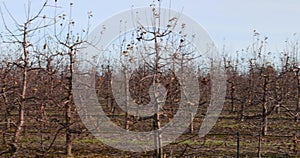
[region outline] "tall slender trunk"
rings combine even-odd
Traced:
[[[160,121],[159,104],[157,98],[157,96],[159,95],[155,94],[155,107],[156,113],[154,114],[153,123],[154,130],[156,131],[154,141],[156,149],[155,157],[162,158],[163,156],[162,143],[161,126]],[[154,75],[153,83],[155,87],[156,87],[156,84],[160,84],[160,82],[158,76],[160,69],[159,64],[160,56],[159,47],[156,31],[154,34],[155,54],[157,55],[155,56]],[[156,93],[157,92],[156,88],[155,88],[154,92]]]
[[[296,74],[297,84],[297,96],[296,111],[295,118],[295,122],[298,122],[300,110],[300,78],[299,71],[300,73],[300,68],[297,68]]]
[[[280,85],[281,81],[282,80],[277,80],[275,84],[276,100],[278,100],[278,105],[275,109],[276,113],[279,114],[280,110],[280,105],[282,104],[282,100],[283,96],[282,97],[283,91],[283,90]]]
[[[16,153],[18,149],[18,145],[17,144],[20,138],[21,133],[24,127],[25,119],[25,105],[26,95],[27,85],[28,69],[29,57],[29,53],[27,49],[27,29],[26,25],[24,26],[23,35],[22,47],[23,49],[23,62],[24,62],[22,74],[22,79],[21,96],[18,108],[18,115],[19,119],[17,123],[15,132],[13,137],[12,142],[10,145],[11,146],[10,149],[13,157],[15,156],[14,154]]]
[[[245,109],[244,111],[246,102],[245,100],[241,105],[241,107],[240,111],[238,115],[240,115],[239,119],[240,117],[240,121],[244,121],[245,118],[244,113]]]
[[[235,91],[234,80],[233,82],[234,78],[235,77],[232,77],[232,81],[228,82],[230,83],[230,92],[231,106],[231,113],[234,113],[236,110],[234,103],[234,95]]]
[[[26,35],[27,37],[27,30],[25,25],[23,35],[23,40],[22,44],[24,61],[22,77],[22,82],[21,97],[21,101],[19,105],[18,114],[19,118],[18,122],[14,136],[13,141],[13,143],[17,143],[19,139],[21,133],[23,129],[25,118],[24,113],[25,115],[25,102],[27,86],[28,69],[29,57],[29,53],[27,49],[27,40]]]
[[[296,107],[296,111],[299,112],[300,110],[300,77],[298,74],[297,78],[297,82],[298,94],[297,103]]]
[[[262,134],[263,133],[259,132],[259,136],[258,140],[259,138],[258,143],[258,153],[257,157],[260,158],[261,158],[262,144]]]
[[[268,110],[268,106],[267,95],[269,88],[269,76],[267,75],[264,76],[263,93],[263,98],[262,115],[262,134],[263,136],[267,135],[268,127],[268,115],[267,117]]]
[[[1,93],[4,95],[2,95],[4,102],[5,108],[5,112],[4,116],[5,126],[3,132],[3,136],[2,138],[3,144],[6,144],[6,132],[9,128],[10,130],[10,121],[9,117],[10,113],[8,109],[8,102],[7,97],[5,93],[6,93],[6,86],[5,84],[7,83],[5,83],[3,88],[2,89]]]
[[[125,86],[125,92],[126,100],[125,105],[126,103],[125,108],[125,120],[124,124],[125,130],[129,130],[129,126],[128,111],[129,99],[130,95],[129,97],[130,94],[128,94],[129,92],[129,83],[126,70],[125,68],[123,71],[125,79],[124,78]]]
[[[71,47],[68,54],[69,55],[69,59],[70,63],[69,68],[70,75],[68,79],[68,100],[65,105],[65,117],[66,125],[65,123],[66,129],[66,153],[68,157],[72,157],[72,136],[70,128],[71,122],[71,118],[72,116],[71,111],[72,113],[73,98],[72,87],[72,83],[74,68],[75,57],[74,56],[74,51]]]
[[[190,113],[190,134],[193,134],[194,132],[194,128],[193,119],[194,117],[193,113]]]
[[[240,158],[240,132],[237,132],[237,158]]]

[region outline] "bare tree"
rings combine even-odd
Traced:
[[[75,122],[72,122],[72,115],[74,107],[73,98],[72,85],[74,70],[76,54],[77,50],[81,48],[82,44],[87,43],[86,39],[87,37],[89,25],[87,29],[82,30],[81,34],[77,33],[77,34],[74,32],[73,27],[75,26],[75,22],[72,18],[72,13],[73,3],[70,3],[70,8],[69,15],[64,14],[59,16],[58,16],[57,20],[55,17],[54,33],[54,37],[59,45],[61,46],[59,51],[60,51],[63,56],[67,56],[68,60],[68,67],[66,71],[66,76],[68,80],[67,88],[67,96],[64,102],[65,112],[65,118],[66,138],[65,136],[66,142],[66,153],[68,157],[72,157],[72,132],[71,125]],[[90,20],[92,16],[92,12],[88,12],[88,19]],[[55,10],[57,7],[57,2],[55,2]],[[60,31],[59,29],[57,26],[60,26]],[[56,10],[55,13],[56,15]]]
[[[22,79],[20,91],[20,96],[18,104],[18,120],[16,124],[15,132],[11,143],[16,152],[18,149],[18,142],[20,139],[21,135],[25,122],[25,115],[26,103],[28,99],[27,97],[28,79],[28,73],[33,70],[34,70],[31,59],[34,45],[40,41],[35,41],[34,34],[38,31],[44,28],[48,27],[53,24],[53,21],[45,21],[46,17],[42,15],[44,10],[47,5],[47,0],[42,6],[36,13],[32,15],[30,7],[27,8],[26,18],[24,23],[18,23],[4,4],[4,7],[11,20],[14,22],[17,32],[13,31],[13,28],[12,28],[6,24],[6,20],[3,12],[1,12],[2,20],[7,33],[9,37],[5,43],[11,43],[16,44],[17,51],[23,51],[20,53],[20,57],[17,62],[12,63],[17,66],[17,68],[21,70],[22,75]],[[18,52],[15,53],[19,54]]]

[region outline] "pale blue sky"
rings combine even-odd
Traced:
[[[231,51],[239,50],[246,47],[252,43],[253,30],[255,29],[263,36],[269,36],[269,47],[271,51],[282,51],[286,38],[295,38],[292,34],[297,33],[298,38],[300,31],[300,23],[299,19],[300,13],[300,0],[171,0],[171,8],[178,11],[184,10],[182,12],[200,23],[209,33],[217,46],[220,48],[225,44],[228,50]],[[100,23],[111,16],[124,10],[130,9],[131,6],[137,7],[148,6],[153,0],[105,0],[89,0],[83,1],[58,0],[59,4],[67,9],[70,2],[74,2],[73,15],[75,21],[85,27],[87,19],[87,12],[92,11],[94,16],[92,20],[91,27],[93,29]],[[22,1],[18,0],[2,0],[15,17],[20,20],[23,17],[26,0]],[[36,11],[43,2],[42,0],[31,0],[32,5],[32,9]],[[163,0],[163,6],[168,8],[170,0]],[[49,0],[50,4],[54,2],[54,0]],[[4,29],[0,26],[1,31]],[[3,12],[3,7],[1,3],[2,10]]]

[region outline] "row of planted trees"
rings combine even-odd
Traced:
[[[72,104],[69,109],[67,105],[69,98],[69,79],[68,68],[66,65],[57,63],[49,69],[43,68],[33,69],[31,66],[27,73],[27,79],[26,98],[22,100],[22,91],[23,75],[24,69],[14,66],[7,62],[3,61],[1,67],[1,119],[2,139],[3,144],[8,144],[9,148],[1,153],[21,151],[30,148],[29,144],[42,155],[46,155],[49,152],[53,152],[57,139],[63,135],[74,134],[74,133],[81,134],[85,129],[80,122],[74,122],[68,119],[75,115],[75,110]],[[227,96],[227,105],[230,106],[230,111],[238,120],[242,121],[255,118],[261,118],[261,127],[263,136],[268,134],[268,117],[275,113],[282,115],[286,115],[295,121],[299,121],[298,115],[299,111],[299,82],[298,69],[294,67],[288,68],[284,75],[280,70],[276,70],[270,66],[256,66],[247,73],[243,73],[232,71],[228,71]],[[163,125],[169,121],[176,112],[178,105],[178,84],[171,73],[161,79],[161,83],[167,88],[168,92],[166,103],[160,116],[160,120]],[[131,94],[136,102],[142,104],[149,102],[150,98],[147,90],[151,85],[153,78],[149,78],[145,82],[145,77],[149,75],[151,71],[142,68],[131,76],[130,87]],[[99,98],[104,98],[105,103],[109,108],[103,107],[112,118],[123,113],[114,101],[110,86],[110,69],[105,69],[108,71],[99,77],[97,87]],[[136,129],[133,124],[153,119],[152,117],[144,118],[131,118],[127,115],[124,116],[115,121],[124,125],[123,127],[129,130],[146,131],[156,127],[147,127],[140,129]],[[209,88],[210,82],[208,76],[199,76],[199,85],[202,89]],[[30,139],[31,133],[36,133],[41,138],[35,141],[24,142],[24,138]],[[204,102],[210,98],[204,94],[200,102]],[[253,78],[250,78],[251,71],[253,71]],[[19,130],[21,121],[23,121],[20,132]],[[71,143],[66,138],[66,144]],[[251,86],[252,81],[257,85]],[[20,108],[21,104],[25,107]]]
[[[227,78],[224,79],[227,81],[227,91],[224,110],[226,114],[241,123],[250,120],[258,120],[255,125],[254,129],[259,129],[259,156],[261,156],[261,144],[263,136],[272,135],[276,135],[274,131],[269,132],[269,119],[284,119],[289,120],[296,125],[296,129],[281,133],[282,136],[289,136],[293,133],[297,134],[299,118],[300,90],[300,76],[299,59],[296,58],[297,48],[289,52],[285,52],[276,56],[282,62],[270,62],[271,54],[267,54],[262,51],[266,41],[261,41],[257,50],[254,46],[250,52],[242,52],[254,56],[248,59],[241,59],[237,57],[231,60],[225,57],[224,62]],[[145,121],[145,119],[152,119],[152,121],[161,123],[165,126],[166,121],[170,121],[176,112],[180,98],[180,84],[175,75],[171,70],[165,71],[161,69],[159,74],[164,74],[160,80],[168,92],[166,101],[158,119],[153,116],[145,118],[131,118],[125,113],[124,117],[119,118],[119,122],[123,122],[124,127],[131,130],[144,131],[145,129],[150,130],[149,127],[142,130],[136,126],[137,121]],[[133,72],[130,77],[129,87],[129,91],[135,102],[142,105],[150,102],[149,90],[154,78],[152,77],[155,72],[152,67],[149,67],[145,64]],[[111,84],[112,80],[111,75],[114,70],[108,65],[102,66],[102,70],[97,87],[99,97],[105,99],[107,105],[111,105],[112,110],[106,113],[117,116],[124,113],[118,106],[113,95]],[[210,99],[211,80],[209,75],[205,70],[197,69],[198,78],[201,95],[199,102],[199,112],[205,111]],[[193,131],[193,120],[190,121],[191,125],[189,131],[192,135]],[[161,156],[161,150],[156,152],[156,156]],[[153,123],[152,129],[157,129]],[[165,116],[170,120],[163,120]],[[257,37],[258,41],[261,38]],[[254,130],[252,133],[256,133]]]
[[[28,14],[26,20],[22,23],[16,23],[16,28],[6,25],[3,12],[2,16],[6,32],[2,38],[1,49],[2,59],[0,67],[1,88],[0,95],[0,125],[2,137],[1,155],[11,154],[16,157],[31,154],[38,156],[43,156],[60,150],[60,146],[63,145],[65,154],[72,157],[72,141],[76,135],[80,137],[86,130],[78,118],[73,101],[72,82],[76,57],[78,51],[85,42],[87,29],[78,34],[73,32],[74,22],[72,18],[72,4],[70,4],[70,15],[57,14],[59,9],[57,2],[50,4],[46,1],[35,15]],[[249,51],[244,53],[254,55],[248,59],[240,59],[236,56],[231,59],[224,57],[224,64],[227,75],[227,88],[226,103],[230,108],[231,114],[238,120],[243,121],[247,119],[257,118],[261,119],[261,124],[256,125],[261,128],[261,135],[268,135],[268,118],[275,113],[286,115],[295,121],[299,121],[300,103],[300,83],[299,60],[295,54],[300,53],[295,48],[290,52],[286,51],[281,58],[280,64],[268,62],[264,49],[267,38],[261,41],[258,37]],[[166,102],[163,108],[157,107],[156,114],[150,117],[133,117],[119,108],[112,93],[111,82],[111,74],[115,71],[113,66],[108,64],[101,67],[96,82],[99,100],[104,102],[104,110],[117,124],[121,123],[124,128],[128,130],[146,131],[155,129],[159,129],[172,119],[178,107],[180,86],[175,75],[172,70],[163,68],[161,60],[165,57],[161,50],[170,48],[166,46],[160,46],[161,41],[180,36],[169,36],[177,23],[171,20],[167,30],[152,29],[140,27],[140,35],[135,39],[139,41],[152,41],[153,46],[154,64],[145,63],[135,70],[129,77],[129,92],[135,103],[140,105],[147,104],[151,99],[148,93],[152,83],[161,84],[167,89]],[[209,103],[211,85],[209,73],[199,68],[195,71],[198,75],[199,86],[202,95],[199,102],[200,108]],[[178,39],[178,48],[171,59],[180,66],[185,62],[192,60],[188,49],[183,49],[188,44],[182,39]],[[155,156],[160,157],[164,156],[161,146],[161,136],[159,132],[155,139],[158,148],[155,152]],[[54,17],[44,16],[44,9],[54,8]],[[154,8],[155,16],[159,16],[159,11]],[[194,125],[190,125],[190,132],[193,132]],[[14,19],[7,9],[9,17],[14,21]],[[118,113],[123,117],[115,118]],[[127,56],[127,50],[121,54]],[[141,127],[136,130],[136,124]],[[146,34],[151,33],[150,39]],[[88,19],[93,15],[89,14]],[[158,26],[154,21],[153,25]]]
[[[282,52],[274,55],[270,52],[263,51],[266,43],[267,43],[267,38],[261,40],[257,36],[258,45],[253,47],[250,53],[254,56],[247,60],[241,59],[229,60],[224,57],[224,63],[227,75],[227,104],[230,105],[230,112],[237,115],[237,117],[240,121],[244,121],[246,119],[257,118],[261,118],[261,127],[262,135],[268,135],[268,117],[273,114],[280,113],[284,114],[292,118],[295,122],[299,122],[299,108],[300,100],[299,95],[300,93],[299,60],[296,55],[299,54],[297,41],[294,43],[292,48],[287,48]],[[256,109],[261,109],[261,113],[252,113]],[[281,59],[276,61],[275,59]]]
[[[5,29],[1,38],[1,108],[1,121],[2,144],[8,145],[7,148],[2,148],[1,155],[9,153],[16,158],[25,148],[24,139],[31,139],[23,136],[27,127],[34,127],[33,131],[39,133],[50,132],[51,135],[41,135],[40,143],[43,148],[37,148],[37,156],[47,154],[52,149],[53,145],[61,131],[65,131],[65,147],[67,155],[71,156],[72,145],[71,138],[72,131],[71,127],[73,123],[71,119],[74,114],[73,98],[72,93],[72,78],[74,71],[75,55],[77,51],[85,41],[86,35],[86,29],[79,33],[75,33],[74,30],[75,23],[72,18],[72,11],[73,3],[70,3],[69,14],[61,13],[59,3],[56,1],[52,3],[45,1],[37,12],[32,14],[29,6],[24,22],[18,22],[3,3],[4,13],[1,9],[2,22]],[[59,113],[59,116],[65,116],[56,118],[51,117],[48,110],[53,108],[50,113]],[[53,9],[54,16],[52,17],[45,14],[49,9]],[[48,128],[52,126],[58,126],[54,132]],[[89,11],[88,18],[89,20],[92,16]]]

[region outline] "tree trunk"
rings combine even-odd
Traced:
[[[297,94],[298,92],[296,107],[295,122],[298,122],[299,118],[297,117],[299,117],[300,109],[300,77],[299,72],[300,70],[298,69],[296,77],[297,77]]]
[[[245,109],[244,111],[245,107],[246,102],[245,104],[246,101],[245,100],[241,105],[240,114],[239,112],[240,118],[239,116],[240,120],[240,121],[244,121],[245,118],[244,113]]]
[[[237,158],[241,157],[240,156],[240,132],[237,132]]]
[[[234,81],[230,81],[230,92],[231,106],[231,113],[234,113],[236,110],[234,103],[234,96],[235,90]],[[234,75],[233,73],[232,75]]]
[[[73,73],[74,71],[74,61],[75,63],[74,50],[72,49],[70,49],[69,56],[70,63],[69,67],[70,75],[68,79],[69,84],[68,89],[68,100],[65,105],[65,117],[66,125],[65,123],[66,129],[66,154],[68,157],[72,157],[72,136],[70,128],[71,122],[71,120],[72,114],[71,114],[73,102],[72,84]]]
[[[261,132],[259,132],[259,136],[258,147],[258,158],[261,158],[261,154],[262,142],[262,136]]]
[[[159,84],[156,74],[155,73],[154,82],[155,90],[154,88],[155,95],[154,93],[155,105],[154,104],[156,112],[153,116],[154,116],[153,121],[153,127],[155,132],[154,137],[154,141],[156,149],[155,156],[158,158],[163,158],[162,142],[161,127],[160,121],[159,104],[158,97],[159,95],[156,88],[156,84]]]
[[[154,137],[154,141],[156,149],[155,153],[155,157],[160,158],[164,157],[163,156],[162,145],[162,139],[160,127],[160,122],[159,117],[160,117],[159,113],[155,113],[157,114],[154,114],[153,126],[155,131],[156,131]]]
[[[125,120],[124,124],[125,122],[124,128],[125,126],[125,130],[129,130],[129,126],[128,113],[129,97],[130,97],[129,88],[129,83],[127,79],[129,78],[127,78],[127,74],[126,70],[123,71],[124,73],[125,80],[124,78],[125,86],[125,91],[126,101],[125,105],[126,103],[125,107],[126,111],[125,109]]]
[[[263,91],[263,95],[262,112],[262,134],[263,136],[267,135],[268,127],[268,115],[267,117],[268,109],[268,105],[267,96],[269,88],[269,78],[266,74],[264,77]]]
[[[24,125],[25,117],[24,119],[25,109],[25,102],[27,86],[28,69],[29,57],[29,53],[27,49],[27,38],[26,40],[27,33],[26,26],[25,26],[23,34],[23,41],[22,45],[23,51],[24,60],[24,64],[22,78],[21,101],[19,105],[18,114],[19,118],[15,133],[14,135],[13,142],[14,143],[16,144],[18,141]]]
[[[154,75],[153,84],[155,87],[154,91],[155,93],[155,108],[156,112],[154,115],[154,120],[153,124],[154,126],[154,130],[156,130],[154,138],[155,139],[156,151],[156,157],[159,158],[163,158],[162,143],[161,127],[160,123],[159,102],[157,97],[160,96],[157,94],[157,90],[156,88],[157,84],[161,84],[160,83],[158,76],[160,70],[159,63],[160,57],[159,44],[157,38],[157,32],[154,32],[154,36],[155,52]]]
[[[193,134],[194,133],[194,129],[193,118],[194,117],[192,112],[191,114],[190,112],[190,134]]]
[[[2,96],[4,101],[5,109],[4,118],[5,124],[3,132],[3,136],[2,138],[3,144],[6,144],[6,132],[9,128],[10,130],[10,121],[9,117],[10,113],[8,109],[8,102],[7,97],[5,93],[6,93],[6,83],[4,83],[4,87],[2,89],[1,93],[3,94]]]
[[[266,106],[264,106],[263,111],[264,115],[263,116],[263,125],[262,125],[263,127],[262,132],[263,137],[264,136],[268,134],[268,117],[266,116],[267,110]]]

